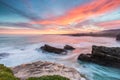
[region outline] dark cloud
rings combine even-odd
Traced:
[[[34,29],[40,29],[36,27],[33,27],[35,26],[28,23],[17,23],[5,22],[0,22],[0,26],[15,27],[25,28]]]

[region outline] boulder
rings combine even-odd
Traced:
[[[49,45],[45,44],[45,45],[41,47],[41,49],[47,52],[49,52],[59,54],[66,54],[68,52],[64,49],[53,47]]]
[[[91,54],[80,54],[78,58],[78,59],[86,61],[91,61]]]
[[[78,59],[83,61],[92,62],[103,65],[107,66],[116,67],[120,67],[120,48],[118,47],[111,47],[97,46],[92,46],[92,53],[90,54],[83,54],[79,55]]]
[[[74,50],[75,48],[69,45],[65,45],[64,48],[66,50]]]
[[[119,41],[120,41],[120,33],[116,36],[116,40]]]

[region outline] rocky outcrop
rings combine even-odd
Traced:
[[[73,48],[73,47],[69,45],[65,45],[63,49],[61,48],[57,48],[46,44],[39,49],[42,49],[43,51],[50,52],[58,54],[67,54],[67,50],[74,50],[76,48]]]
[[[9,56],[9,53],[0,53],[0,59],[4,58],[5,57]]]
[[[80,54],[78,58],[80,60],[87,61],[91,61],[91,54]]]
[[[71,80],[87,80],[85,78],[80,75],[80,73],[73,68],[67,67],[63,65],[55,63],[47,62],[37,61],[39,62],[28,63],[30,64],[25,64],[18,66],[17,66],[13,68],[11,68],[15,76],[21,79],[22,80],[24,80],[28,78],[29,77],[39,77],[45,75],[58,75],[66,77],[70,79]]]
[[[83,61],[92,62],[103,65],[108,66],[115,67],[119,67],[120,69],[120,48],[118,47],[111,47],[97,46],[92,46],[92,53],[90,54],[83,54],[79,55],[78,59]]]
[[[54,53],[59,54],[66,54],[68,52],[66,50],[59,48],[53,47],[49,45],[46,44],[40,48],[45,51]]]
[[[74,50],[75,48],[69,45],[65,45],[64,48],[66,50]]]
[[[120,33],[116,36],[116,40],[119,41],[120,41]]]

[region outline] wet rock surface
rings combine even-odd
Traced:
[[[15,76],[21,79],[22,80],[24,80],[29,77],[39,77],[45,75],[59,75],[69,78],[71,80],[82,80],[80,79],[87,80],[85,78],[81,77],[80,73],[76,70],[73,68],[67,67],[63,65],[55,63],[47,62],[37,61],[39,62],[28,63],[30,64],[25,64],[18,66],[17,66],[13,68],[11,68]]]
[[[44,51],[58,54],[67,54],[67,50],[74,50],[76,48],[73,48],[73,47],[69,45],[65,45],[64,48],[60,48],[54,47],[46,44],[43,46],[39,48],[42,49]]]
[[[78,58],[78,59],[83,61],[92,62],[103,65],[108,66],[120,68],[120,48],[118,47],[111,47],[97,46],[92,46],[92,53],[90,54],[80,54]]]
[[[53,47],[49,45],[46,44],[39,49],[42,49],[43,51],[50,52],[58,54],[66,54],[67,53],[66,50],[59,48]]]

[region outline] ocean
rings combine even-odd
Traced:
[[[29,63],[41,60],[44,61],[48,61],[63,64],[67,66],[72,67],[76,69],[82,74],[86,76],[89,80],[120,80],[120,69],[119,69],[108,67],[103,66],[92,63],[82,62],[83,61],[78,61],[77,58],[81,53],[90,53],[92,45],[104,46],[113,47],[120,47],[120,42],[118,42],[114,39],[116,38],[104,37],[89,37],[87,36],[77,37],[62,35],[0,35],[0,53],[8,53],[9,55],[0,59],[0,64],[3,64],[9,67],[13,67],[22,64]],[[44,52],[43,53],[40,49],[40,47],[44,45],[44,44],[48,44],[55,47],[62,48],[67,44],[72,46],[76,48],[74,51],[69,51],[67,55],[60,55],[52,53]]]

